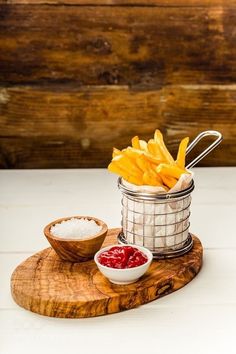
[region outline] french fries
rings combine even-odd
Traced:
[[[187,146],[189,142],[189,138],[187,137],[183,139],[182,140],[180,143],[177,158],[176,163],[178,166],[179,167],[183,169],[185,168],[185,159]]]
[[[162,133],[157,129],[154,134],[154,138],[148,141],[140,140],[138,136],[133,137],[130,146],[122,150],[115,148],[113,148],[112,160],[108,166],[108,170],[120,176],[125,180],[131,183],[139,186],[141,185],[160,186],[166,191],[174,187],[182,174],[189,173],[185,168],[185,159],[187,146],[189,141],[188,137],[185,138],[180,142],[176,161],[172,156],[165,145]]]

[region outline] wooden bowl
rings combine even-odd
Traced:
[[[97,251],[101,248],[108,230],[107,225],[102,221],[96,218],[88,216],[73,216],[59,219],[54,221],[47,225],[44,229],[44,233],[47,239],[53,248],[60,258],[66,261],[75,262],[83,262],[92,259]],[[72,218],[84,218],[90,220],[94,220],[98,225],[102,227],[101,231],[95,235],[88,237],[84,239],[72,239],[57,237],[51,234],[50,230],[52,226],[63,221],[71,219]]]

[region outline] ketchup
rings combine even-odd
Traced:
[[[114,246],[107,251],[103,251],[98,258],[99,262],[103,265],[111,268],[122,269],[137,267],[147,262],[148,260],[147,256],[142,252],[136,248],[131,246]]]

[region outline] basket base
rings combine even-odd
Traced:
[[[150,249],[150,250],[153,254],[153,257],[156,259],[163,259],[172,258],[176,257],[181,256],[188,252],[192,249],[193,245],[193,239],[191,234],[189,233],[187,239],[181,248],[177,250],[172,250],[170,249],[164,252],[159,251],[154,251]],[[119,244],[127,244],[127,242],[124,235],[122,231],[121,231],[118,236],[117,239]]]

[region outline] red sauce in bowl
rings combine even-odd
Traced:
[[[148,258],[143,252],[136,248],[131,246],[113,246],[115,247],[111,247],[108,251],[105,251],[99,255],[98,260],[100,264],[111,268],[121,269],[134,268],[146,263],[148,260]]]

